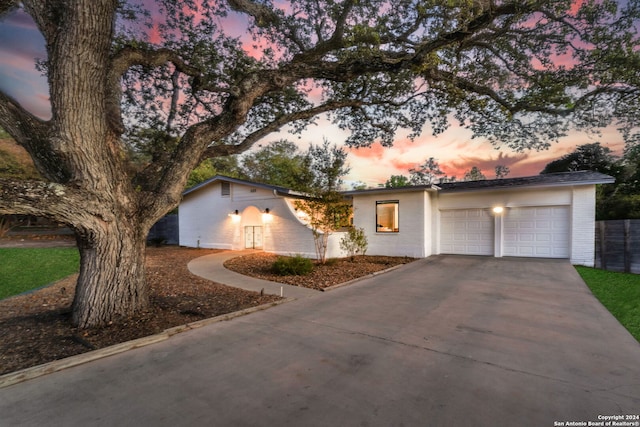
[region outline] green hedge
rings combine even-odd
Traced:
[[[277,258],[277,260],[273,263],[272,268],[274,273],[282,276],[293,275],[307,275],[313,271],[313,263],[311,260],[300,255],[296,255],[292,257],[286,257],[282,256]]]

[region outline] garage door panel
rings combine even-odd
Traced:
[[[507,211],[504,220],[504,255],[511,256],[557,258],[568,258],[570,254],[569,242],[570,236],[570,212],[568,207],[564,206],[556,207],[542,207],[514,208]]]
[[[441,253],[450,254],[485,255],[493,255],[493,219],[486,210],[480,209],[464,209],[460,210],[447,210],[441,211],[441,245],[440,249]]]

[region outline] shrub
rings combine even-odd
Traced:
[[[313,263],[311,260],[300,255],[296,255],[292,257],[278,257],[276,261],[272,264],[272,269],[275,274],[283,276],[290,275],[308,275],[313,269]]]
[[[365,255],[366,251],[368,247],[368,242],[363,228],[356,228],[354,227],[349,229],[348,233],[341,239],[340,244],[341,249],[348,253],[352,260],[358,254]]]

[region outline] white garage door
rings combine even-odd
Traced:
[[[445,210],[441,211],[441,243],[440,252],[444,254],[489,255],[493,255],[494,251],[494,220],[487,210],[481,209],[465,209],[461,210]]]
[[[564,206],[514,208],[506,211],[504,218],[504,256],[511,256],[555,258],[570,258],[569,242],[570,238],[570,219],[569,208]]]

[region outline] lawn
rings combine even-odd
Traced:
[[[19,294],[23,292],[41,287],[79,271],[79,254],[77,248],[1,248],[0,253],[0,299]]]
[[[584,267],[575,267],[593,293],[601,302],[638,341],[640,341],[640,275],[614,272]]]

